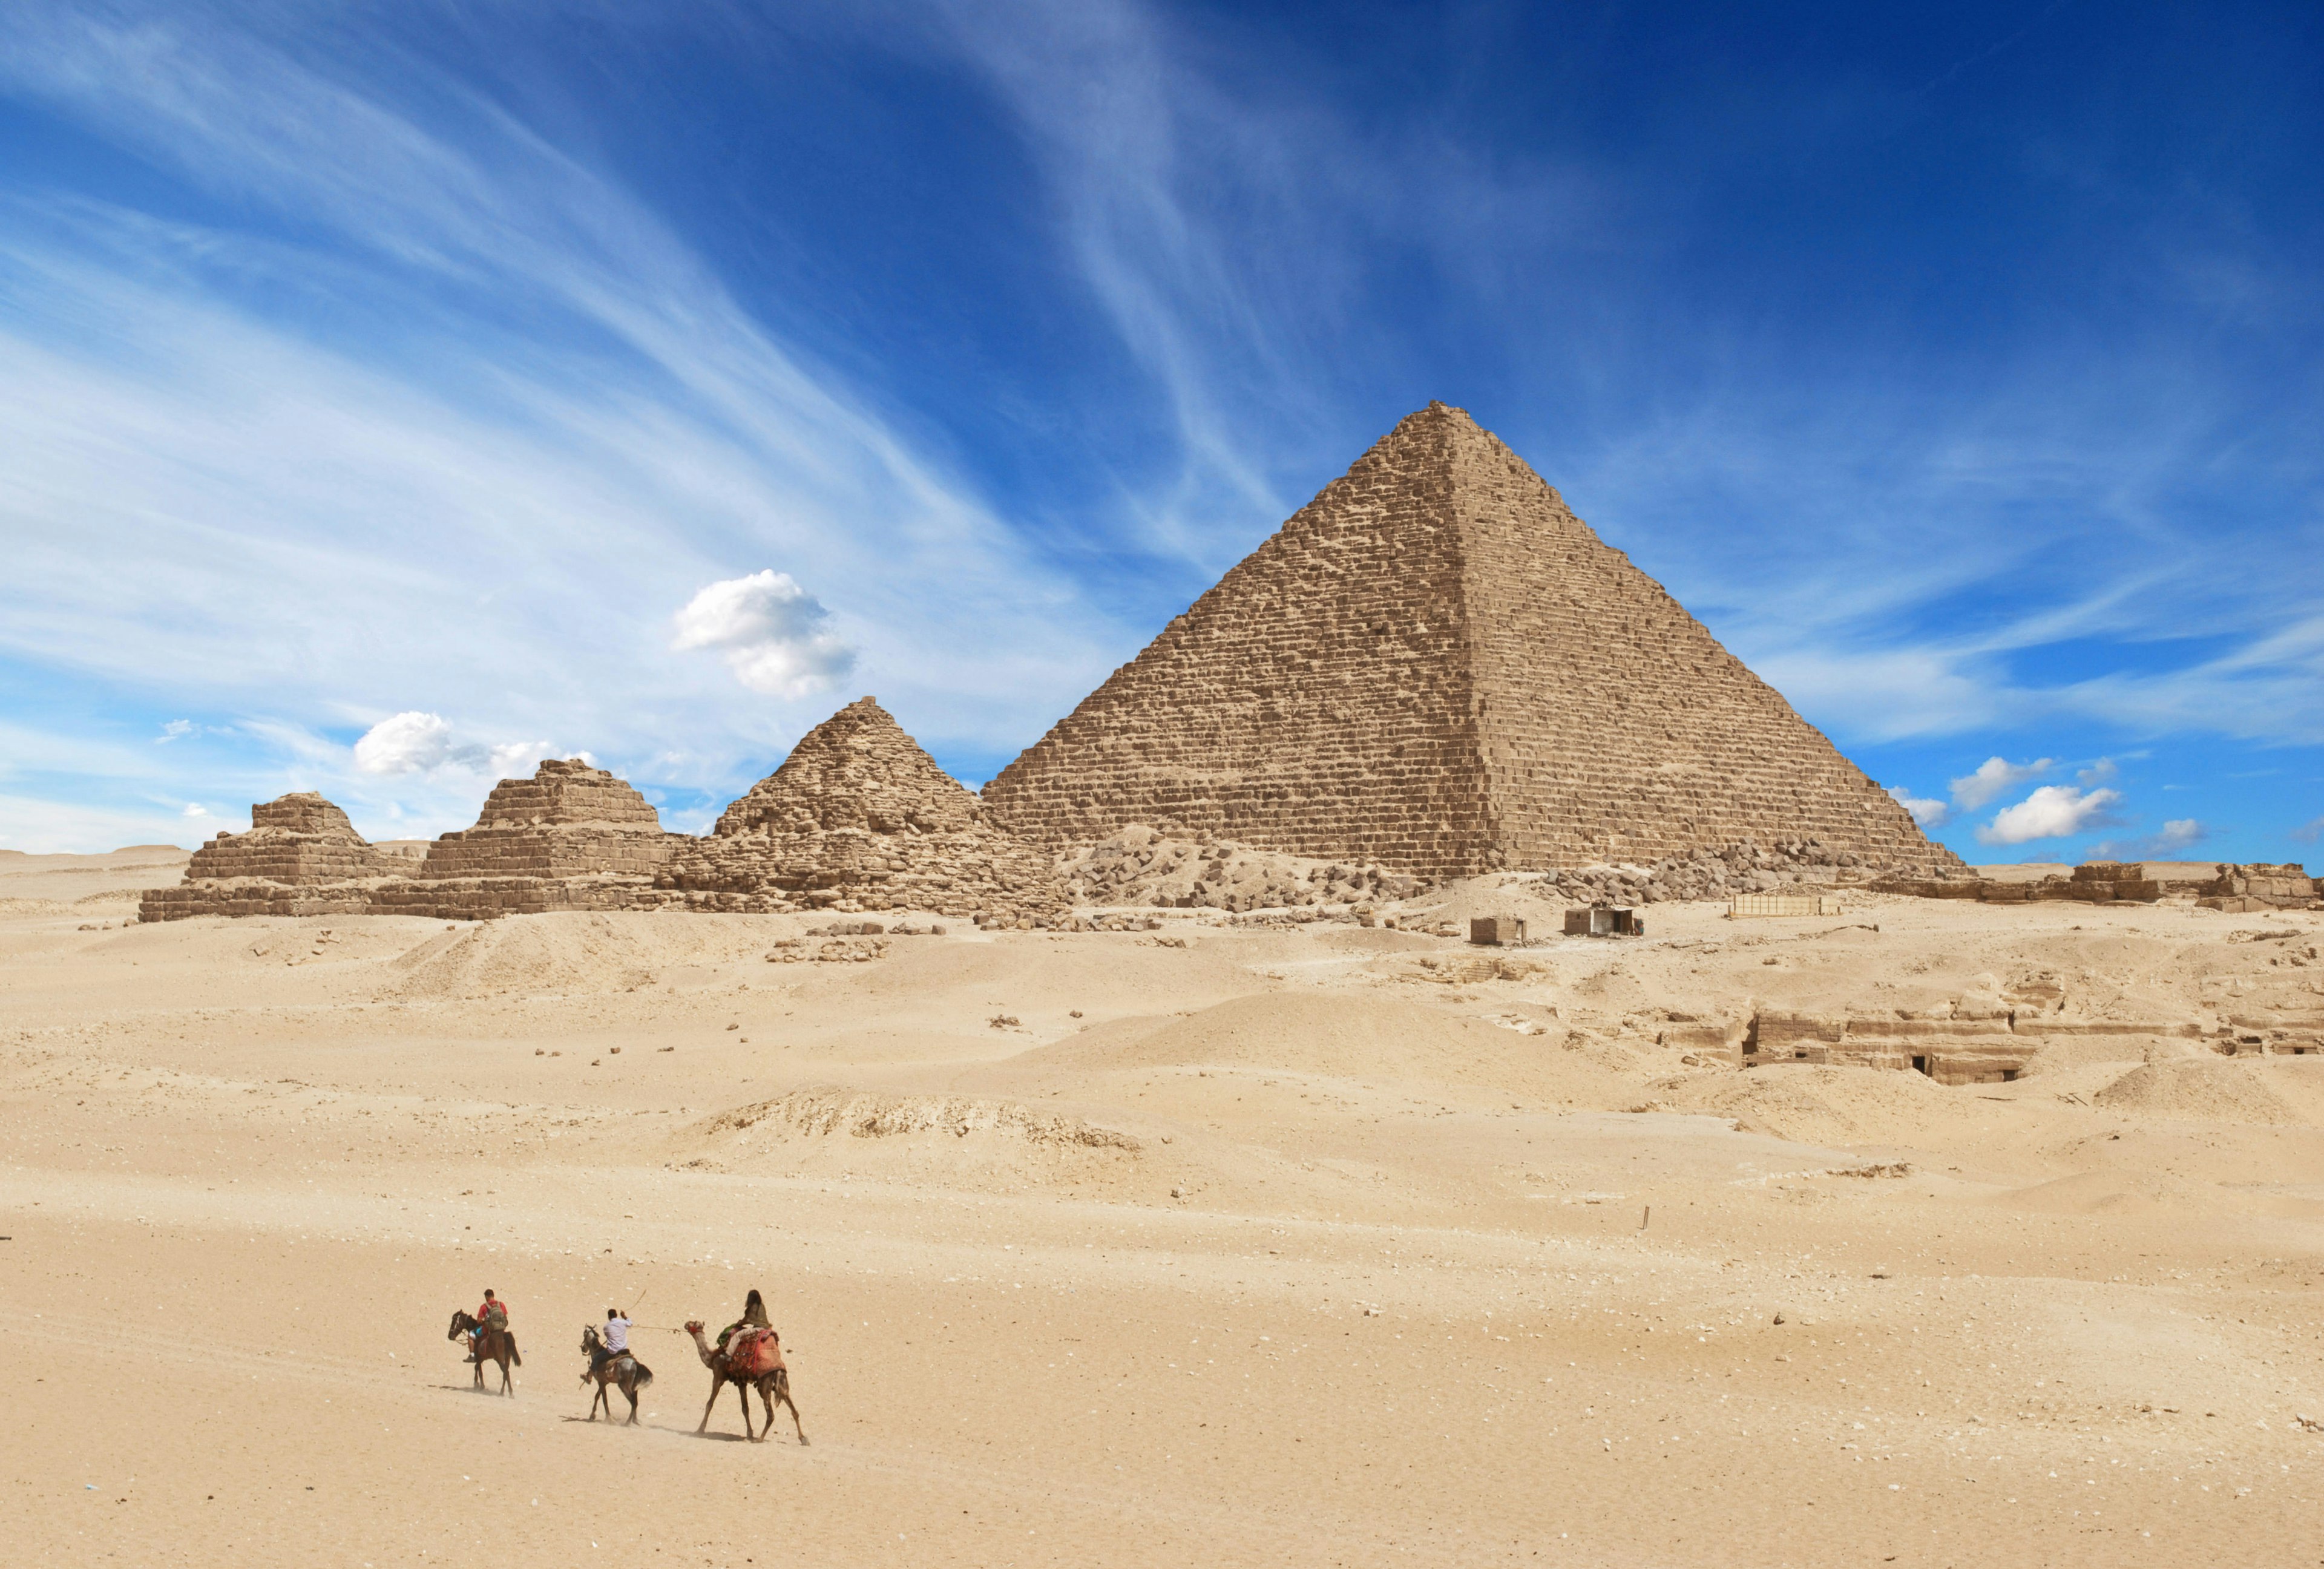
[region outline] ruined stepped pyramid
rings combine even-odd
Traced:
[[[252,807],[252,829],[243,834],[219,833],[192,855],[180,886],[146,891],[141,898],[140,921],[161,921],[201,916],[359,914],[369,908],[370,888],[401,864],[364,841],[342,810],[317,792],[297,792]]]
[[[871,697],[844,707],[804,737],[779,768],[725,809],[711,835],[681,850],[658,879],[663,888],[680,891],[688,909],[729,911],[903,909],[1010,919],[1062,910],[1066,901],[1046,854],[989,825],[980,798],[942,771]]]
[[[997,822],[1048,845],[1094,844],[1130,824],[1152,824],[1307,857],[1363,859],[1430,877],[1655,859],[1699,847],[1812,838],[1875,867],[1932,872],[1962,865],[1625,555],[1603,543],[1524,462],[1462,411],[1437,403],[1409,416],[983,789]]]
[[[487,918],[503,914],[630,908],[654,903],[652,881],[686,836],[663,831],[656,809],[629,783],[579,759],[542,761],[531,779],[502,780],[491,792],[473,829],[447,833],[434,842],[418,869],[398,864],[406,876],[376,888],[370,907],[378,913],[425,915],[440,918]]]

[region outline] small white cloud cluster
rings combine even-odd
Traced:
[[[2297,842],[2313,844],[2324,835],[2324,814],[2291,831],[2290,836]]]
[[[1915,797],[1904,787],[1890,787],[1887,791],[1908,813],[1918,826],[1925,830],[1942,826],[1950,817],[1950,808],[1945,801],[1932,798]]]
[[[828,688],[854,667],[855,651],[825,629],[830,613],[788,574],[767,569],[741,577],[715,582],[702,588],[676,615],[674,650],[717,649],[738,679],[752,690],[790,700]]]
[[[1975,829],[1978,841],[1989,845],[2015,845],[2039,839],[2068,836],[2116,823],[2114,810],[2124,798],[2117,790],[2100,787],[2118,777],[2119,768],[2107,757],[2077,771],[2078,785],[2039,785],[2023,801],[2001,808],[1989,822]],[[2017,763],[1997,755],[1989,758],[1970,773],[1950,780],[1950,802],[1914,796],[1907,788],[1890,788],[1889,792],[1924,830],[1941,826],[1960,815],[1975,812],[2059,766],[2057,760],[2045,757]],[[2209,831],[2191,819],[2172,823],[2152,843],[2160,845],[2169,837],[2178,848],[2195,842]]]
[[[1998,812],[1990,824],[1978,827],[1975,835],[1980,843],[1997,845],[2019,844],[2038,839],[2068,836],[2112,823],[2111,811],[2122,799],[2119,792],[2104,789],[2086,790],[2075,786],[2048,785],[2037,788],[2024,800]]]
[[[2054,760],[2044,758],[2015,765],[1998,756],[1991,757],[1970,774],[1950,781],[1953,801],[1962,811],[1975,811],[2023,783],[2041,776],[2054,766]]]
[[[2092,846],[2089,852],[2091,859],[2126,861],[2172,860],[2210,836],[2214,829],[2196,818],[2166,820],[2157,833],[2142,838],[2125,841],[2107,841]]]
[[[453,726],[438,714],[408,710],[375,725],[354,744],[355,767],[364,773],[386,776],[432,772],[447,768],[505,777],[521,773],[540,759],[558,754],[547,742],[521,742],[491,745],[458,741]]]
[[[2166,852],[2190,848],[2209,836],[2209,829],[2197,819],[2166,820],[2160,833],[2154,836],[2153,844],[2158,851]]]

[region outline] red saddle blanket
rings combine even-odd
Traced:
[[[770,1373],[783,1365],[778,1336],[773,1329],[753,1329],[738,1330],[728,1344],[726,1361],[731,1373],[754,1379]]]

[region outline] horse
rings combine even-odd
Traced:
[[[638,1393],[651,1383],[654,1374],[631,1352],[607,1353],[596,1328],[590,1324],[584,1327],[580,1350],[591,1358],[591,1366],[580,1375],[584,1383],[595,1380],[597,1386],[587,1419],[594,1422],[601,1401],[608,1421],[612,1419],[609,1386],[619,1388],[628,1399],[632,1412],[626,1426],[639,1423]]]
[[[447,1340],[457,1341],[482,1328],[475,1342],[477,1352],[473,1387],[478,1393],[485,1390],[484,1367],[486,1361],[498,1363],[503,1378],[502,1394],[513,1398],[511,1365],[522,1365],[513,1336],[506,1328],[488,1324],[479,1326],[479,1321],[464,1310],[455,1310]]]

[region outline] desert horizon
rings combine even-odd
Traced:
[[[2057,1035],[2012,1082],[1957,1085],[1861,1066],[1704,1065],[1699,1024],[1768,1012],[1921,1011],[2040,973],[2063,977],[2062,1018],[2194,1025],[2221,995],[2287,1002],[2324,977],[2315,912],[1958,903],[1851,891],[1839,918],[1734,921],[1711,904],[1654,904],[1648,936],[1482,949],[1430,932],[1158,909],[1152,931],[1006,934],[891,911],[881,935],[797,941],[814,917],[577,911],[457,923],[372,916],[133,922],[134,892],[164,863],[134,851],[5,870],[7,1280],[28,1369],[11,1444],[27,1561],[429,1562],[752,1561],[763,1551],[896,1563],[1400,1562],[2063,1563],[2275,1562],[2311,1533],[2318,1221],[2324,1206],[2324,1057],[2218,1055],[2208,1036]],[[678,1324],[730,1321],[749,1287],[766,1292],[811,1446],[742,1444],[731,1390],[695,1438],[710,1379]],[[582,1423],[581,1327],[632,1304],[650,1384],[635,1430]],[[442,1323],[492,1287],[512,1306],[515,1398],[478,1394]],[[92,1398],[87,1350],[127,1322],[162,1327],[161,1378],[139,1398]],[[1401,909],[1415,927],[1488,904],[1547,920],[1523,877],[1440,887]]]

